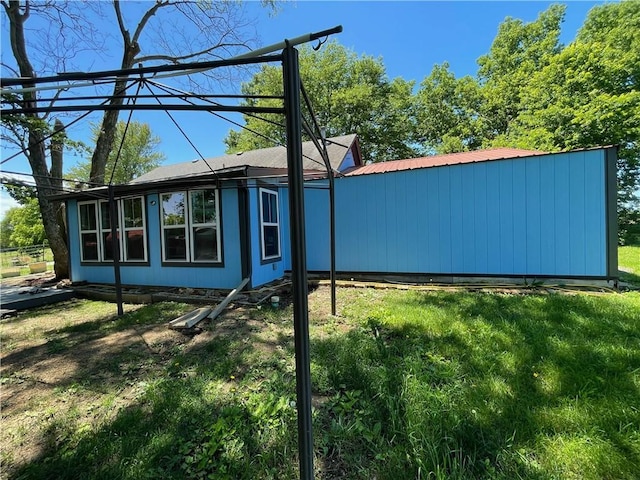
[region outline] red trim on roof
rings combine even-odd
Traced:
[[[490,149],[439,155],[430,156],[419,158],[391,161],[372,164],[354,168],[344,174],[350,176],[381,173],[451,165],[516,158],[547,154],[547,152],[502,147]]]

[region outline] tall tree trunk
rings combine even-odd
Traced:
[[[54,130],[55,134],[52,139],[50,149],[51,166],[50,171],[52,187],[61,192],[63,191],[63,158],[64,144],[66,136],[64,124],[57,118],[54,124]],[[64,202],[53,202],[56,213],[56,217],[62,238],[66,241],[67,237],[66,219],[65,212],[65,206]]]
[[[56,278],[67,278],[69,274],[68,251],[65,236],[61,231],[57,221],[57,203],[49,200],[50,196],[61,192],[52,183],[52,179],[47,166],[46,151],[44,139],[46,128],[43,128],[47,123],[35,113],[26,115],[24,119],[28,129],[28,149],[26,155],[30,164],[36,185],[39,204],[45,232],[54,257]],[[35,77],[33,69],[27,54],[24,33],[24,21],[29,17],[29,3],[25,4],[24,13],[21,12],[20,2],[16,0],[10,0],[8,4],[4,2],[2,4],[7,14],[10,25],[10,37],[11,47],[22,77],[26,79]],[[33,107],[37,105],[36,93],[25,91],[22,95],[25,108]],[[22,87],[34,86],[29,81],[25,80]]]
[[[105,172],[107,161],[113,147],[119,115],[119,110],[110,110],[105,112],[92,158],[91,163],[90,177],[89,181],[98,184],[105,184]],[[129,32],[120,24],[124,43],[123,56],[121,64],[121,69],[127,69],[132,68],[136,55],[141,52],[137,41],[131,39]],[[108,104],[120,106],[124,104],[122,96],[125,93],[128,81],[128,77],[121,77],[115,83],[113,93]],[[116,6],[119,2],[113,2]],[[117,11],[119,16],[119,7]]]

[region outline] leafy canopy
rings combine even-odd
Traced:
[[[157,150],[161,142],[160,138],[152,134],[149,124],[132,121],[127,127],[126,122],[120,121],[116,125],[115,145],[108,157],[106,171],[106,182],[113,176],[113,184],[124,184],[157,167],[166,159],[165,155]],[[69,169],[67,177],[85,182],[89,182],[91,167],[91,160],[86,160]],[[94,144],[98,138],[99,128],[94,126],[92,130]]]

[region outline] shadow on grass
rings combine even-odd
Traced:
[[[639,393],[637,375],[640,368],[640,317],[638,308],[608,299],[565,295],[523,296],[447,293],[439,294],[388,294],[383,311],[372,314],[366,322],[366,328],[314,344],[314,360],[323,367],[327,384],[362,393],[368,401],[360,407],[359,419],[364,433],[374,431],[378,422],[380,435],[373,444],[372,452],[367,459],[378,478],[414,478],[432,471],[434,478],[595,478],[634,478],[640,468],[640,451],[632,425],[638,425],[640,415],[636,407]],[[337,434],[328,441],[351,460],[365,445],[350,449]],[[331,431],[331,421],[324,426]]]
[[[254,347],[247,340],[252,336],[245,328],[219,336],[210,336],[187,350],[180,346],[162,355],[165,361],[147,378],[139,370],[120,380],[124,385],[115,392],[120,397],[128,389],[129,405],[92,426],[80,423],[72,414],[59,416],[51,422],[40,440],[43,449],[37,458],[17,470],[12,478],[37,479],[194,478],[236,479],[241,478],[295,478],[297,470],[295,461],[296,441],[296,417],[292,401],[295,397],[294,373],[288,370],[284,362],[272,361],[258,372],[252,367],[256,367]],[[80,371],[64,380],[65,385],[83,378],[83,388],[97,388],[106,363]],[[259,347],[274,349],[281,341],[284,345],[289,340],[277,335],[272,341],[263,340]],[[125,346],[108,354],[121,360],[129,354],[130,346]],[[139,360],[154,355],[143,349],[138,355]],[[114,392],[115,382],[104,390]]]
[[[519,296],[453,293],[389,293],[384,297],[384,308],[370,312],[365,322],[348,332],[311,339],[311,369],[315,403],[314,438],[321,478],[438,478],[442,479],[511,478],[634,478],[640,467],[637,427],[639,423],[637,374],[640,370],[640,318],[635,306],[615,301],[616,296]],[[51,424],[42,440],[45,448],[39,457],[16,472],[15,479],[112,478],[297,478],[295,409],[291,405],[295,392],[291,338],[278,328],[270,337],[247,328],[227,331],[186,352],[177,349],[161,366],[160,374],[146,380],[137,374],[134,401],[96,427],[86,428],[67,417]],[[118,351],[128,356],[129,346]]]

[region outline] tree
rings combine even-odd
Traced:
[[[455,78],[446,65],[436,66],[422,83],[418,94],[416,140],[427,149],[443,152],[449,152],[501,146],[556,151],[614,144],[619,145],[618,178],[619,197],[618,212],[621,240],[634,228],[640,228],[640,109],[640,2],[625,1],[596,7],[590,11],[574,42],[566,46],[559,45],[559,34],[565,8],[554,4],[534,21],[525,25],[521,20],[508,18],[501,25],[488,54],[479,58],[478,78]]]
[[[97,2],[2,0],[1,4],[7,19],[11,51],[15,65],[10,65],[4,55],[2,61],[3,71],[24,79],[21,92],[4,99],[13,101],[15,105],[30,108],[38,105],[38,92],[28,89],[34,85],[29,79],[67,71],[88,70],[91,66],[81,67],[74,65],[75,58],[83,49],[102,53],[110,46],[118,43],[105,28],[116,26],[121,45],[120,61],[116,68],[129,69],[137,65],[153,63],[179,63],[228,55],[249,45],[244,37],[251,22],[243,17],[241,2],[189,2],[174,0],[157,0],[153,3],[126,2],[123,6],[119,0],[113,0],[111,12],[105,12],[107,3]],[[68,276],[68,254],[65,238],[56,220],[59,216],[60,203],[50,201],[51,196],[59,192],[61,186],[62,158],[60,145],[55,138],[48,140],[49,136],[58,130],[47,115],[33,113],[17,116],[2,115],[3,141],[11,141],[24,151],[35,179],[44,227],[54,256],[56,276],[64,277]],[[109,155],[113,147],[119,111],[111,110],[104,113],[91,162],[90,180],[102,185]],[[123,97],[129,78],[123,74],[113,86],[109,102],[111,106],[121,106],[124,101]],[[27,30],[24,24],[34,18],[47,27]],[[53,155],[48,154],[47,147],[53,148]],[[273,1],[262,2],[273,7]],[[151,45],[159,51],[150,51]],[[56,102],[59,92],[51,103]]]
[[[21,247],[42,244],[45,239],[45,233],[37,199],[32,198],[23,205],[9,209],[0,223],[0,248]]]
[[[153,135],[148,124],[133,121],[127,126],[124,121],[119,121],[116,127],[115,141],[106,165],[106,180],[116,184],[124,184],[157,167],[165,160],[164,154],[156,150],[161,141],[158,137]],[[90,181],[91,161],[87,160],[76,165],[68,170],[67,178],[76,179],[80,181]],[[95,143],[99,135],[98,127],[93,127],[93,139]]]
[[[534,74],[522,90],[523,106],[515,126],[509,136],[510,140],[529,147],[550,150],[560,150],[607,145],[619,145],[618,174],[618,209],[620,238],[623,242],[631,229],[640,227],[640,120],[640,3],[631,1],[598,6],[591,10],[575,41],[554,56],[546,66]]]
[[[415,156],[415,151],[410,145],[412,130],[412,93],[413,83],[397,78],[389,81],[382,60],[358,55],[335,42],[328,43],[319,53],[304,45],[299,52],[301,78],[320,126],[325,128],[327,137],[356,133],[360,136],[363,160],[374,162]],[[244,115],[246,129],[239,131],[231,131],[225,140],[229,152],[257,149],[285,143],[284,119],[276,115],[266,115],[256,116]],[[248,82],[241,87],[244,95],[283,95],[282,74],[279,67],[266,65]],[[277,100],[249,99],[245,104],[255,106],[278,106]]]
[[[415,141],[421,144],[429,153],[447,153],[478,149],[484,140],[482,121],[480,117],[480,111],[482,104],[482,92],[479,83],[469,75],[457,80],[446,62],[442,65],[436,65],[432,70],[431,74],[424,79],[416,96],[416,132]]]

